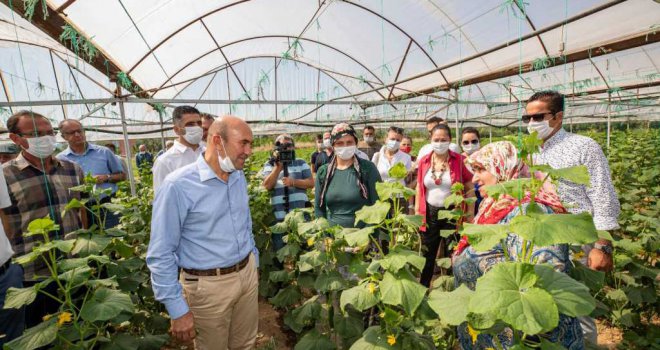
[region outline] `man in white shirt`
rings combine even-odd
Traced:
[[[25,308],[15,309],[4,309],[4,302],[6,298],[7,290],[11,287],[18,288],[22,288],[23,274],[23,270],[20,265],[12,264],[11,259],[14,254],[10,243],[4,229],[4,220],[0,226],[0,348],[6,343],[18,337],[23,333],[25,326]],[[0,173],[0,208],[5,208],[11,206],[11,202],[4,174],[1,170]]]
[[[213,122],[216,120],[216,116],[213,115],[208,113],[201,113],[202,122],[203,136],[202,140],[199,145],[206,149],[206,142],[208,135],[208,131]]]
[[[447,125],[447,122],[441,117],[434,116],[426,120],[426,126],[427,130],[430,134],[434,127],[439,124],[443,124]],[[418,153],[417,159],[420,159],[426,155],[431,153],[433,150],[432,146],[429,142],[421,148]],[[451,142],[449,148],[449,150],[456,153],[461,153],[460,149],[457,144]]]
[[[566,206],[568,211],[574,214],[585,212],[592,214],[595,227],[599,230],[609,231],[619,228],[618,221],[620,206],[612,181],[607,159],[599,145],[588,137],[567,132],[562,128],[564,105],[564,96],[556,91],[540,91],[531,96],[526,104],[526,114],[522,116],[523,123],[527,123],[529,133],[536,131],[539,138],[544,141],[537,159],[537,164],[546,164],[555,169],[583,165],[587,168],[590,178],[590,185],[586,186],[560,179],[557,192],[561,200]],[[613,266],[612,249],[611,241],[600,239],[592,245],[583,247],[587,257],[586,264],[590,269],[602,271],[611,271]],[[580,321],[585,335],[585,341],[596,344],[597,334],[594,321],[588,317],[581,317]]]
[[[204,147],[200,146],[203,135],[202,120],[200,112],[194,107],[185,105],[176,107],[173,112],[173,117],[174,131],[178,136],[172,147],[156,159],[153,169],[153,181],[154,191],[156,191],[168,174],[184,166],[194,163],[197,159],[204,151]]]

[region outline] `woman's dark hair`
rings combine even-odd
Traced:
[[[553,114],[564,111],[564,96],[560,93],[556,91],[548,90],[546,91],[540,91],[535,93],[528,99],[527,103],[539,100],[547,103],[550,109]]]
[[[442,130],[446,131],[449,136],[450,139],[452,139],[452,135],[451,130],[447,125],[443,124],[438,124],[432,129],[430,135],[433,135],[436,131],[441,130]]]
[[[461,134],[463,135],[469,133],[475,134],[480,141],[480,135],[477,129],[473,127],[467,127],[463,129]]]

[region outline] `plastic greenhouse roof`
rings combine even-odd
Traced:
[[[295,129],[300,132],[313,125],[324,126],[338,120],[420,120],[435,113],[454,121],[503,125],[515,122],[521,103],[535,91],[552,87],[570,96],[569,114],[574,113],[574,122],[592,122],[609,114],[627,118],[658,118],[660,68],[660,3],[650,0],[605,1],[599,0],[530,1],[514,0],[459,1],[455,0],[243,0],[239,1],[127,0],[49,0],[46,19],[39,3],[30,23],[18,14],[24,12],[22,2],[3,0],[0,9],[0,70],[4,79],[0,102],[12,101],[109,99],[114,96],[115,84],[108,79],[123,71],[135,84],[135,96],[166,102],[165,125],[172,107],[186,100],[213,114],[233,113],[255,123],[256,130],[263,132],[287,129],[269,122],[306,122]],[[99,101],[32,107],[56,120],[85,117],[87,124],[120,133],[117,106]],[[147,132],[160,129],[160,115],[144,100],[124,104],[133,137],[158,136]],[[84,62],[83,37],[98,49],[100,58]],[[62,32],[79,34],[77,50],[70,40],[57,41]],[[3,119],[12,111],[3,106]]]

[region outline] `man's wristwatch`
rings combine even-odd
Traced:
[[[611,255],[612,255],[613,251],[613,247],[611,245],[605,244],[595,243],[594,245],[594,249],[596,249],[600,250],[606,254]]]

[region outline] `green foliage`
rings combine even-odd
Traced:
[[[88,62],[92,62],[98,55],[98,50],[91,41],[92,38],[87,38],[83,36],[74,28],[68,24],[65,24],[62,28],[62,32],[59,37],[60,42],[71,49],[80,57],[84,59]]]

